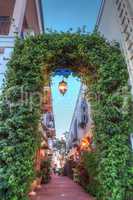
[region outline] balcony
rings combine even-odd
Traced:
[[[10,28],[11,20],[9,16],[0,16],[0,35],[8,35],[9,33]]]
[[[54,136],[55,134],[55,126],[53,113],[49,112],[45,113],[44,113],[42,117],[42,126],[44,131],[46,131],[47,137],[50,138]]]

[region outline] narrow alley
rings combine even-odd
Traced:
[[[53,176],[51,182],[49,184],[45,185],[43,185],[41,189],[38,189],[36,196],[32,197],[31,196],[31,200],[93,200],[79,185],[75,183],[70,179],[68,177],[58,176]]]
[[[133,86],[133,0],[0,0],[0,200],[133,200]]]

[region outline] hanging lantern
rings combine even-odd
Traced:
[[[58,87],[61,94],[64,95],[66,92],[68,88],[67,83],[67,81],[66,83],[63,79],[59,84],[59,87]]]

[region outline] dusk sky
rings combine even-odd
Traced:
[[[78,27],[83,27],[85,24],[87,28],[86,27],[87,32],[92,32],[94,28],[96,21],[101,0],[42,0],[44,12],[44,17],[45,29],[48,28],[52,28],[53,30],[62,31],[66,31],[70,29],[68,28],[73,28],[74,31],[76,31]],[[80,81],[75,78],[71,76],[67,79],[66,80],[68,84],[68,91],[65,96],[63,96],[59,93],[58,89],[58,85],[61,80],[64,77],[56,76],[52,79],[52,90],[53,104],[54,118],[55,116],[56,136],[60,138],[65,131],[69,131],[70,124],[72,119],[73,113],[75,106],[80,87]]]

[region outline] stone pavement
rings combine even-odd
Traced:
[[[32,197],[31,196],[31,200],[93,200],[93,198],[88,195],[80,186],[75,183],[70,179],[68,177],[56,176],[54,175],[50,183],[46,185],[43,185],[41,189],[38,189],[37,194],[36,196]]]

